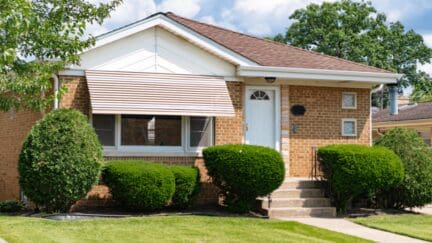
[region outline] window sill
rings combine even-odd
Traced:
[[[191,152],[179,151],[180,152],[169,151],[163,152],[165,151],[155,151],[151,152],[143,151],[123,151],[115,149],[110,149],[104,148],[103,155],[109,157],[202,157],[202,155],[201,151],[195,151],[197,152],[189,151]]]

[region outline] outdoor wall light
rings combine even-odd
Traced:
[[[269,83],[274,83],[276,81],[276,77],[265,77],[266,82]]]

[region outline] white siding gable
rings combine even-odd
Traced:
[[[179,37],[159,27],[153,27],[103,46],[88,51],[81,55],[81,65],[78,69],[91,69],[96,70],[119,71],[154,72],[206,75],[231,76],[235,76],[235,66]]]

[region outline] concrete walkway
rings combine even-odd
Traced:
[[[420,208],[415,208],[411,210],[418,213],[429,215],[432,215],[432,204],[428,204],[430,205],[425,205],[424,207]]]
[[[295,221],[301,223],[318,227],[346,234],[351,235],[370,240],[377,242],[390,243],[397,243],[426,242],[423,241],[400,235],[379,230],[374,229],[359,225],[345,219],[337,218],[280,218],[283,220]]]

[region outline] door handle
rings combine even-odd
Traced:
[[[248,131],[248,124],[246,122],[245,126],[245,130]]]

